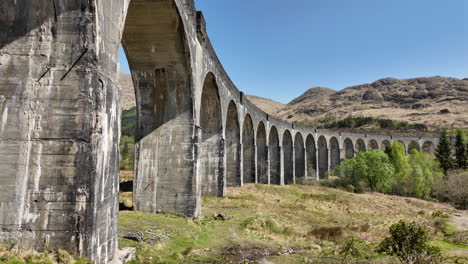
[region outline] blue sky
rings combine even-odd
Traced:
[[[372,82],[385,77],[408,78],[439,75],[460,78],[468,78],[468,0],[266,0],[195,0],[197,9],[203,11],[207,24],[207,31],[215,49],[225,69],[240,90],[246,93],[269,98],[286,104],[309,88],[319,86],[340,90],[349,86]],[[125,57],[120,54],[121,71],[128,73]]]

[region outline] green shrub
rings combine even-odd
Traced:
[[[416,223],[414,222],[408,223],[404,221],[400,221],[399,223],[392,225],[389,229],[390,237],[385,238],[379,245],[378,251],[382,253],[386,253],[390,255],[397,256],[401,262],[406,263],[424,264],[429,263],[436,263],[440,258],[440,251],[438,248],[428,245],[429,238],[428,231]]]
[[[352,189],[356,192],[362,192],[367,189],[380,192],[388,192],[394,180],[393,177],[394,169],[387,156],[384,152],[377,150],[367,152],[361,152],[357,153],[356,157],[343,161],[335,170],[342,180],[340,182],[342,186],[348,189]]]

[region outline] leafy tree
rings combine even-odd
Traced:
[[[389,159],[392,164],[394,168],[394,174],[395,180],[393,188],[393,193],[401,195],[406,195],[408,192],[408,176],[411,169],[405,154],[405,150],[403,144],[395,140],[389,149],[388,152]]]
[[[359,192],[363,191],[363,185],[373,191],[384,192],[388,192],[393,182],[393,177],[394,169],[387,156],[384,152],[377,150],[367,152],[359,152],[354,158],[346,160],[337,168],[339,175],[345,179],[346,183],[352,185],[358,193]]]
[[[429,199],[431,195],[432,190],[440,183],[443,177],[443,174],[438,164],[433,155],[425,152],[419,152],[413,148],[408,156],[408,162],[411,168],[408,178],[407,184],[408,195],[414,197],[422,199]]]
[[[436,157],[439,162],[440,166],[444,171],[445,174],[447,174],[447,171],[453,168],[454,168],[454,161],[451,154],[451,146],[450,141],[447,135],[447,132],[444,130],[441,135],[439,141],[438,145],[436,148]]]
[[[456,134],[455,153],[456,163],[456,167],[459,169],[464,169],[468,167],[468,154],[466,138],[464,132],[461,130],[457,130]]]

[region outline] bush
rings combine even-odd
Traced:
[[[468,171],[464,170],[453,171],[449,172],[441,187],[438,191],[439,199],[449,202],[453,204],[459,209],[463,210],[468,209]]]
[[[408,263],[421,264],[432,263],[437,263],[440,258],[440,249],[428,245],[429,238],[428,231],[416,223],[414,222],[408,223],[404,221],[400,221],[399,223],[392,225],[389,229],[390,237],[385,238],[380,244],[378,251],[384,253],[398,257],[402,263]]]
[[[368,152],[361,152],[357,153],[356,157],[343,161],[335,170],[342,180],[341,182],[342,186],[350,189],[350,185],[355,192],[362,192],[367,188],[372,191],[384,192],[388,192],[394,180],[393,177],[394,169],[387,155],[381,151],[376,150]]]

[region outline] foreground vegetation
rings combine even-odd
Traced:
[[[406,198],[375,193],[357,194],[319,186],[282,186],[248,185],[240,188],[229,188],[227,198],[203,197],[203,215],[197,219],[191,219],[170,215],[154,215],[138,212],[125,211],[120,214],[120,234],[143,232],[143,242],[138,242],[120,237],[120,246],[132,246],[137,248],[137,259],[133,263],[255,263],[265,260],[275,263],[399,263],[399,257],[378,251],[384,238],[389,236],[389,226],[403,220],[407,222],[416,221],[427,233],[429,244],[441,249],[441,257],[445,263],[468,263],[468,250],[467,231],[451,224],[449,216],[453,214],[464,214],[447,205],[410,198]]]

